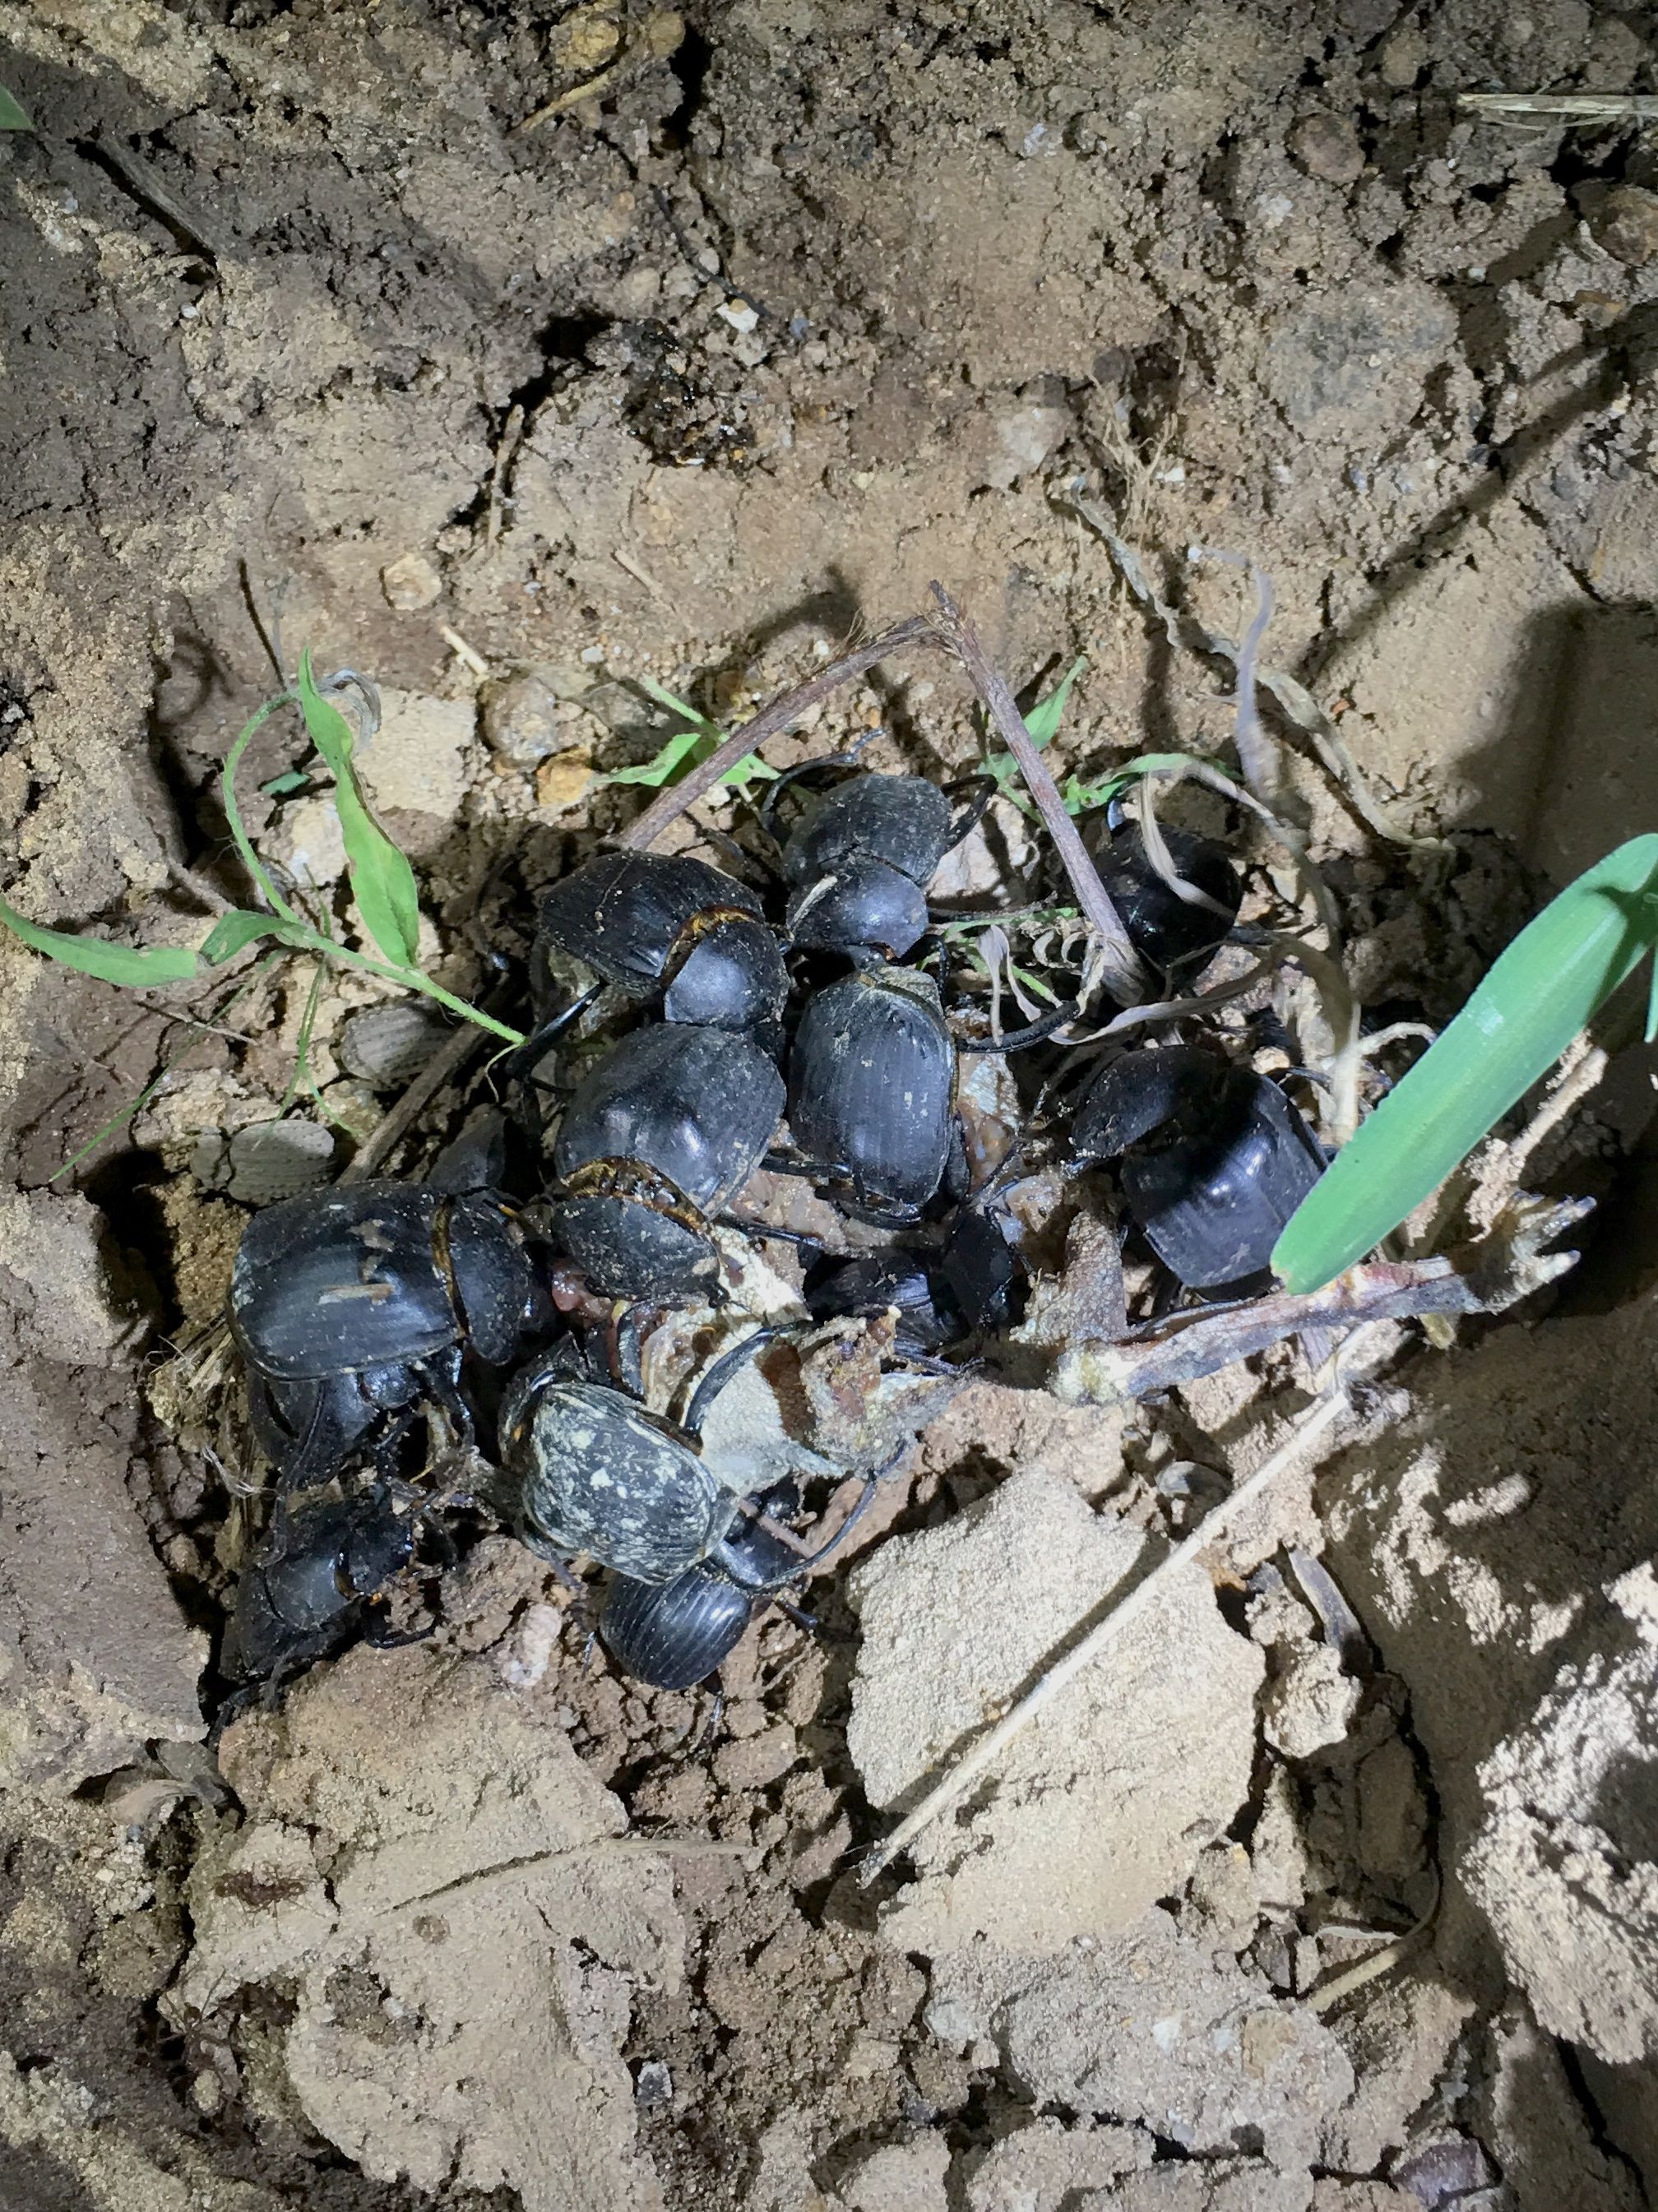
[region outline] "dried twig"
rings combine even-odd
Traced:
[[[1658,121],[1658,96],[1634,94],[1492,94],[1465,93],[1459,95],[1459,106],[1496,118],[1551,118],[1586,125],[1615,120]]]
[[[912,617],[830,662],[813,678],[778,695],[679,782],[661,793],[623,835],[620,842],[630,850],[647,848],[678,816],[711,789],[726,772],[841,686],[887,657],[915,643],[941,643],[933,622],[926,616]]]
[[[1347,1409],[1346,1395],[1340,1390],[1310,1408],[1281,1445],[1202,1520],[1128,1595],[1052,1668],[1003,1719],[957,1762],[865,1862],[859,1879],[866,1887],[899,1852],[951,1806],[996,1762],[1008,1744],[1161,1596],[1169,1580],[1224,1534],[1236,1517]]]
[[[942,585],[936,580],[930,586],[941,610],[944,638],[962,661],[997,731],[1012,755],[1073,886],[1084,914],[1096,933],[1101,951],[1099,978],[1121,1003],[1131,1004],[1144,995],[1145,973],[1132,943],[1056,787],[1031,738],[1006,682],[988,659],[975,629]]]
[[[1485,1237],[1449,1254],[1409,1262],[1375,1262],[1353,1268],[1321,1290],[1307,1295],[1278,1293],[1220,1310],[1173,1316],[1133,1340],[1076,1344],[1057,1360],[1048,1388],[1071,1403],[1111,1405],[1130,1402],[1209,1374],[1304,1331],[1428,1316],[1500,1312],[1569,1270],[1578,1256],[1575,1252],[1549,1253],[1543,1249],[1593,1210],[1589,1200],[1543,1200],[1521,1195]]]
[[[390,1109],[337,1179],[342,1184],[364,1180],[374,1173],[446,1085],[457,1078],[484,1041],[485,1032],[469,1021],[455,1030]]]

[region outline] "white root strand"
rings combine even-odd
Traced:
[[[1244,1508],[1267,1489],[1312,1440],[1330,1427],[1348,1406],[1345,1392],[1339,1389],[1312,1407],[1280,1446],[1218,1504],[1127,1596],[1040,1679],[1034,1687],[987,1734],[965,1753],[894,1831],[874,1849],[860,1870],[859,1883],[866,1887],[900,1852],[956,1802],[994,1764],[1008,1744],[1076,1678],[1088,1668],[1162,1594],[1171,1578],[1224,1534]]]

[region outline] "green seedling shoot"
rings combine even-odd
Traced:
[[[12,94],[3,87],[0,85],[0,131],[33,131],[33,123],[26,110]]]
[[[377,821],[357,777],[352,725],[328,695],[342,680],[318,685],[308,652],[301,655],[298,683],[259,708],[233,742],[221,774],[222,799],[234,840],[266,910],[233,910],[220,918],[197,949],[174,946],[128,947],[91,934],[46,928],[0,900],[0,920],[23,942],[60,964],[122,988],[143,988],[185,983],[226,963],[257,943],[311,954],[370,973],[432,999],[454,1015],[483,1028],[511,1046],[524,1042],[523,1034],[456,996],[424,973],[418,964],[419,915],[416,881],[409,861]],[[313,744],[331,775],[356,914],[379,957],[343,943],[307,917],[279,890],[247,834],[235,793],[236,771],[252,738],[279,708],[298,705]]]
[[[1361,1259],[1424,1200],[1550,1067],[1644,957],[1658,948],[1658,835],[1648,834],[1626,842],[1569,885],[1509,945],[1453,1021],[1358,1129],[1291,1218],[1271,1256],[1274,1272],[1292,1293],[1317,1291]],[[1658,970],[1655,966],[1648,1012],[1647,1041],[1658,1035]]]
[[[674,784],[710,757],[725,739],[725,734],[709,717],[647,676],[638,679],[653,699],[683,719],[686,726],[673,732],[650,761],[607,774],[598,780],[604,783],[659,787]],[[718,780],[722,786],[742,791],[754,781],[774,779],[778,772],[756,755],[748,755]]]

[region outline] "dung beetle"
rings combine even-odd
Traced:
[[[417,1516],[398,1486],[378,1480],[352,1495],[280,1498],[261,1542],[240,1577],[222,1655],[222,1670],[229,1677],[270,1685],[282,1675],[343,1650],[369,1627],[374,1601],[414,1556]]]
[[[1243,1287],[1266,1267],[1278,1237],[1325,1168],[1318,1143],[1301,1115],[1273,1083],[1196,1046],[1177,1045],[1132,1050],[1107,1066],[1085,1093],[1075,1119],[1071,1142],[1078,1159],[1121,1158],[1121,1180],[1127,1210],[1158,1256],[1182,1285],[1212,1292]]]
[[[784,848],[783,868],[791,893],[785,918],[791,940],[803,947],[853,952],[869,947],[896,960],[913,949],[929,926],[925,889],[947,850],[964,835],[971,817],[958,817],[945,791],[923,777],[867,773],[847,778],[816,799],[793,830]]]
[[[247,1223],[234,1264],[229,1305],[232,1328],[250,1370],[251,1407],[258,1440],[276,1462],[283,1488],[325,1480],[382,1412],[429,1395],[465,1430],[471,1425],[458,1386],[465,1348],[494,1366],[509,1362],[543,1308],[536,1273],[515,1224],[500,1202],[479,1192],[450,1194],[399,1180],[382,1178],[343,1189],[313,1191],[266,1207]]]
[[[841,1529],[813,1554],[803,1555],[756,1521],[728,1537],[724,1564],[705,1559],[665,1583],[653,1584],[620,1575],[613,1577],[599,1622],[598,1634],[623,1672],[653,1686],[670,1690],[687,1690],[713,1674],[730,1654],[762,1606],[826,1558],[847,1536],[874,1493],[873,1477]]]
[[[817,991],[805,1006],[789,1061],[789,1125],[793,1142],[807,1170],[843,1188],[853,1207],[872,1219],[896,1224],[914,1219],[939,1188],[951,1150],[956,1054],[934,982],[920,972],[885,966],[859,969]]]
[[[758,897],[736,878],[692,857],[629,852],[598,856],[555,884],[540,902],[535,962],[543,967],[548,946],[556,946],[639,999],[659,998],[665,1020],[748,1032],[776,1023],[786,998],[789,981],[776,937],[762,918]]]
[[[1108,811],[1104,832],[1092,832],[1087,840],[1102,881],[1136,951],[1150,965],[1163,971],[1187,970],[1216,951],[1234,928],[1242,898],[1242,884],[1223,848],[1211,840],[1178,828],[1163,826],[1162,833],[1175,872],[1212,903],[1183,898],[1152,865],[1140,827],[1125,822],[1115,806]]]
[[[982,1212],[963,1209],[955,1218],[941,1249],[932,1255],[902,1249],[820,1261],[807,1270],[802,1293],[814,1320],[896,1310],[896,1349],[903,1353],[930,1355],[980,1330],[1000,1328],[1011,1323],[1023,1271],[1017,1255],[994,1220]]]
[[[721,1481],[717,1463],[701,1457],[698,1446],[702,1416],[735,1368],[756,1355],[776,1332],[762,1329],[732,1347],[712,1364],[700,1382],[683,1425],[671,1424],[610,1386],[574,1376],[560,1354],[533,1362],[513,1382],[502,1403],[500,1427],[507,1512],[527,1544],[556,1555],[586,1553],[601,1564],[643,1583],[666,1584],[703,1559],[716,1561],[738,1583],[745,1578],[744,1550],[726,1539],[738,1512],[742,1492]]]
[[[724,1206],[762,1159],[782,1113],[785,1085],[771,1059],[749,1039],[729,1031],[669,1024],[647,1027],[625,1037],[582,1079],[568,1103],[556,1141],[555,1164],[561,1183],[553,1217],[566,1249],[598,1289],[630,1297],[670,1296],[691,1290],[718,1269],[717,1252],[706,1217]]]

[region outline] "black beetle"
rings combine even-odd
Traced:
[[[951,1152],[956,1052],[932,978],[913,970],[884,967],[860,969],[816,992],[805,1006],[792,1049],[789,1066],[789,1121],[792,1140],[807,1171],[843,1185],[853,1207],[874,1220],[913,1220],[938,1189]]]
[[[726,1539],[739,1510],[742,1492],[720,1480],[716,1467],[701,1455],[698,1443],[702,1416],[734,1369],[754,1357],[776,1332],[762,1328],[729,1348],[703,1374],[682,1425],[672,1424],[613,1388],[571,1373],[568,1358],[559,1352],[533,1362],[513,1380],[502,1403],[500,1423],[507,1513],[530,1547],[556,1556],[582,1552],[626,1577],[651,1584],[667,1583],[704,1559],[717,1561],[739,1583],[745,1578],[742,1548]]]
[[[1081,1101],[1072,1131],[1072,1151],[1079,1159],[1121,1158],[1121,1186],[1128,1211],[1160,1259],[1183,1285],[1214,1293],[1244,1285],[1266,1268],[1279,1233],[1323,1171],[1324,1159],[1315,1139],[1300,1114],[1273,1083],[1198,1047],[1176,1045],[1129,1051],[1104,1069]]]
[[[598,1289],[630,1297],[668,1296],[689,1291],[718,1268],[717,1253],[706,1216],[724,1206],[762,1159],[783,1111],[784,1083],[769,1057],[746,1037],[720,1030],[665,1024],[647,1027],[624,1038],[582,1079],[568,1103],[556,1140],[555,1165],[562,1184],[553,1216],[566,1249]]]
[[[932,1255],[901,1249],[821,1261],[807,1270],[802,1294],[815,1320],[896,1310],[898,1316],[894,1347],[902,1353],[928,1355],[960,1341],[975,1331],[1002,1328],[1011,1321],[1023,1272],[1017,1255],[994,1220],[979,1211],[964,1210],[957,1216],[940,1250]]]
[[[554,885],[541,902],[534,963],[544,968],[547,947],[555,945],[637,998],[659,998],[665,1021],[747,1031],[776,1022],[787,996],[787,975],[777,939],[763,921],[756,896],[735,878],[692,857],[629,852],[596,857]]]
[[[900,958],[919,941],[929,925],[925,888],[948,849],[965,833],[945,793],[924,777],[870,773],[855,775],[836,785],[813,803],[795,826],[784,848],[784,873],[791,889],[786,923],[793,942],[805,947],[848,951],[873,947],[890,959]]]
[[[1235,926],[1242,899],[1242,884],[1223,848],[1210,840],[1178,828],[1163,827],[1162,835],[1175,873],[1213,903],[1184,899],[1151,865],[1140,827],[1122,823],[1116,809],[1108,810],[1106,834],[1090,833],[1088,842],[1102,881],[1136,951],[1149,964],[1163,971],[1187,970],[1218,949]]]
[[[234,1264],[229,1305],[231,1326],[251,1372],[250,1403],[257,1436],[288,1488],[325,1479],[383,1411],[429,1395],[465,1430],[471,1425],[458,1388],[464,1349],[497,1366],[512,1359],[544,1306],[534,1268],[514,1222],[499,1202],[478,1192],[454,1195],[386,1178],[342,1189],[310,1192],[264,1208],[247,1223]]]
[[[599,1635],[623,1671],[653,1687],[687,1690],[713,1674],[733,1650],[760,1607],[838,1547],[873,1494],[872,1480],[840,1531],[816,1553],[804,1555],[756,1522],[727,1538],[722,1562],[702,1560],[665,1584],[651,1584],[618,1574],[612,1580],[599,1622]]]
[[[241,1575],[222,1654],[222,1670],[232,1678],[267,1682],[342,1650],[365,1632],[374,1599],[413,1559],[417,1517],[392,1485],[380,1480],[353,1495],[280,1499],[260,1544]]]

